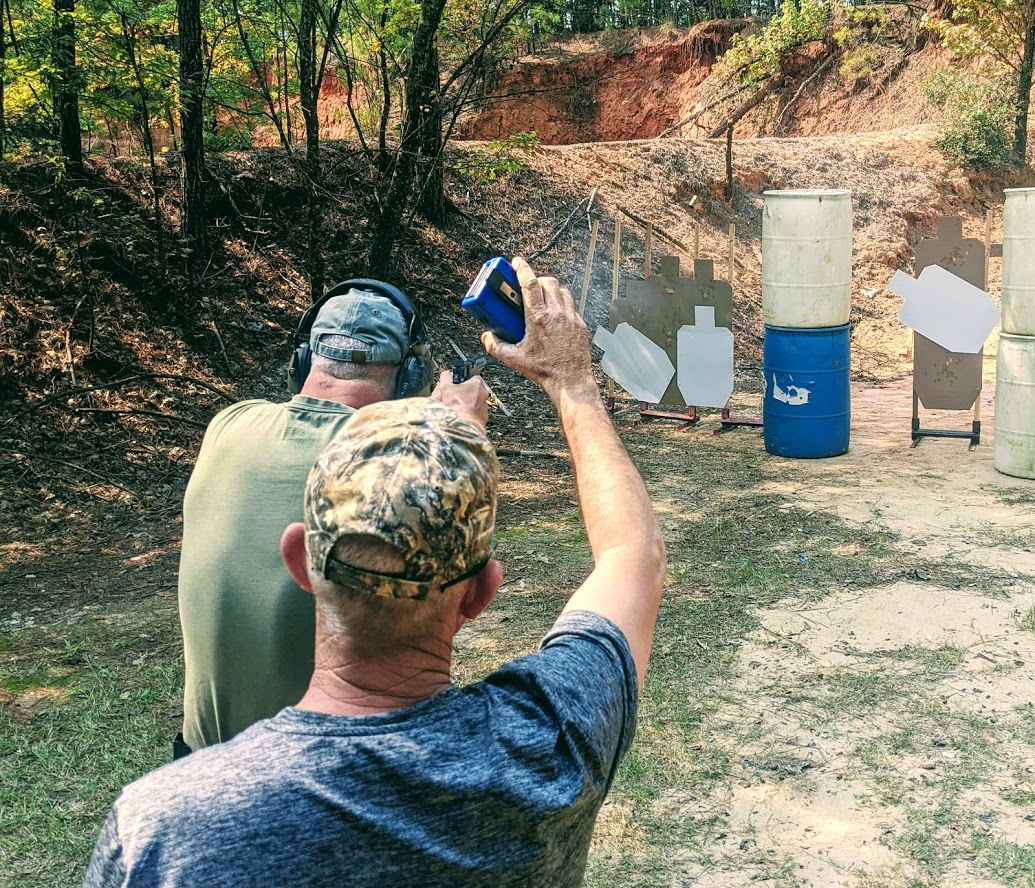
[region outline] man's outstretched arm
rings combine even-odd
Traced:
[[[624,448],[603,405],[592,371],[587,330],[570,293],[553,278],[538,278],[525,261],[517,257],[513,263],[522,287],[527,335],[517,344],[504,343],[490,333],[482,334],[486,351],[542,387],[553,403],[572,454],[580,505],[596,568],[564,608],[588,610],[608,618],[622,630],[630,646],[641,688],[646,673],[666,569],[665,547],[644,483]]]

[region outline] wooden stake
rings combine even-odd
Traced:
[[[584,316],[585,312],[595,251],[599,221],[598,219],[594,219],[592,223],[585,271],[579,306],[579,315]]]
[[[613,255],[613,273],[612,302],[618,300],[620,276],[621,242],[622,223],[620,219],[616,219],[615,226],[615,235]]]
[[[620,219],[616,219],[615,226],[614,254],[613,269],[612,303],[617,301],[619,293],[620,275],[621,241],[622,224]],[[608,381],[608,397],[613,399],[616,393],[614,381],[609,376]]]
[[[701,227],[699,222],[695,222],[694,231],[694,242],[693,257],[696,261],[700,256],[700,229]]]
[[[735,241],[736,225],[731,223],[729,226],[728,241],[728,279],[732,287],[735,277]]]
[[[987,292],[988,288],[990,249],[992,238],[992,210],[990,209],[986,212],[985,229],[985,258],[984,281],[983,289]],[[974,420],[977,421],[977,415]]]
[[[725,195],[726,199],[732,203],[735,191],[734,187],[733,170],[733,133],[734,125],[732,121],[727,125],[726,136],[726,182]]]
[[[983,289],[987,292],[989,288],[989,270],[993,223],[992,210],[988,209],[986,212],[984,245],[984,284]],[[980,390],[974,404],[974,408],[973,419],[974,423],[980,423],[981,419],[981,408],[980,403],[981,397]],[[984,364],[979,375],[982,390],[983,388]]]
[[[646,227],[644,245],[644,279],[649,279],[651,275],[652,243],[653,227],[652,223],[648,223]]]

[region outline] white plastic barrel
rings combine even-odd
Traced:
[[[762,304],[765,324],[785,328],[815,328],[836,327],[848,323],[851,305],[852,231],[851,191],[846,190],[784,190],[765,192],[762,225]]]
[[[1003,333],[1000,337],[998,346],[993,455],[995,468],[1002,473],[1016,477],[1035,479],[1035,336],[1021,336]]]
[[[1002,332],[1026,336],[1035,336],[1035,188],[1005,189],[1003,233],[1002,321]]]

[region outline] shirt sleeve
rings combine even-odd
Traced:
[[[116,810],[113,809],[106,820],[99,835],[85,879],[83,888],[122,888],[126,883],[127,876],[122,855],[122,846],[118,831]]]
[[[623,633],[610,620],[589,611],[572,611],[561,616],[544,639],[538,652],[507,664],[486,681],[504,691],[524,719],[551,726],[568,757],[578,761],[580,770],[601,796],[609,790],[619,763],[631,744],[635,730],[638,691],[634,661]]]
[[[587,726],[597,735],[603,764],[610,763],[605,792],[609,789],[619,764],[631,745],[635,732],[638,701],[638,685],[635,664],[624,633],[610,620],[593,612],[579,610],[562,614],[542,641],[539,655],[549,659],[557,682],[573,704],[577,702],[581,711],[578,716],[587,720]]]

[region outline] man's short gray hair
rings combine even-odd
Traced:
[[[386,394],[393,392],[399,364],[374,364],[339,361],[314,353],[312,357],[312,368],[340,380],[363,380],[382,384],[386,389]],[[367,343],[344,334],[326,334],[319,340],[334,348],[348,350],[363,350],[369,347]]]
[[[313,578],[313,587],[319,620],[328,634],[348,634],[353,650],[372,655],[414,644],[428,634],[436,624],[454,618],[469,582],[458,583],[424,600],[400,599],[372,595],[365,591],[348,590],[324,578]],[[399,550],[376,537],[362,535],[345,537],[335,545],[334,554],[336,559],[364,570],[390,574],[401,574],[405,568],[405,562]]]

